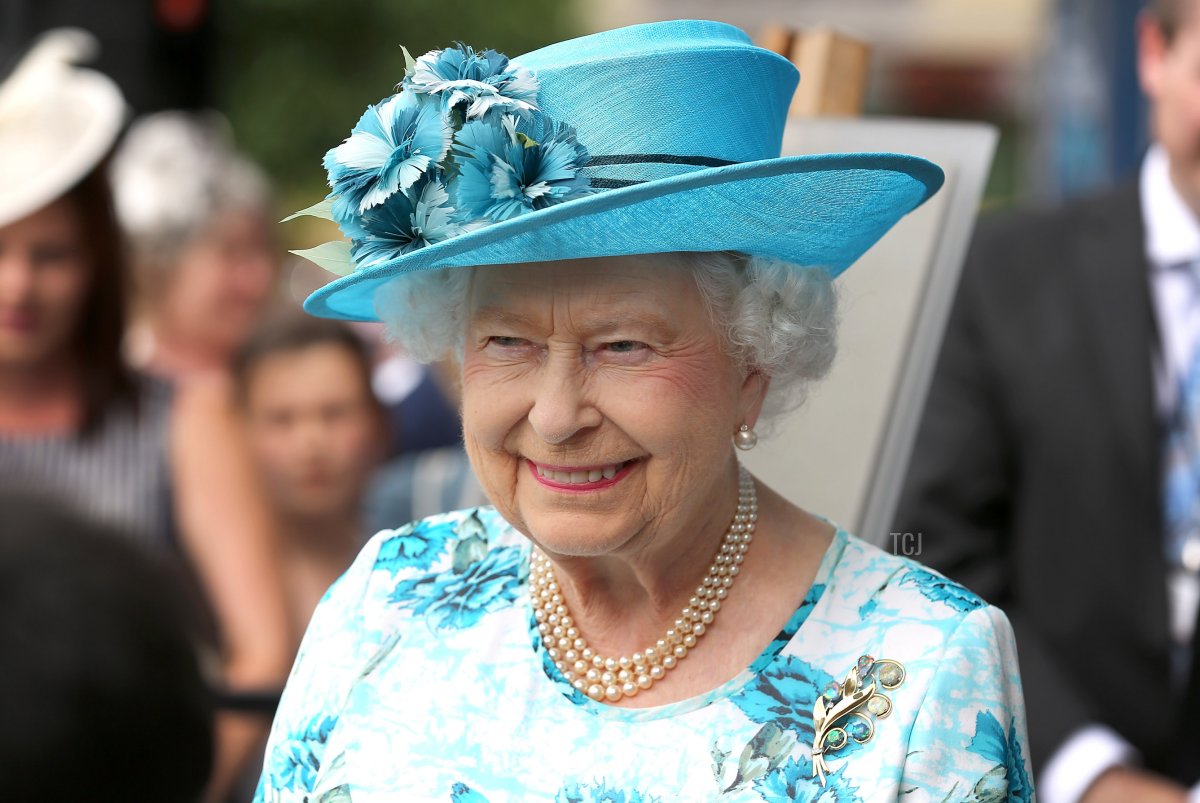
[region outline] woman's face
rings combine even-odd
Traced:
[[[480,268],[471,286],[463,372],[464,442],[486,492],[504,517],[549,552],[578,556],[632,553],[708,524],[733,494],[731,436],[742,423],[754,424],[767,384],[758,373],[746,375],[725,352],[694,281],[676,256],[656,255]]]
[[[276,275],[276,262],[267,219],[259,212],[228,212],[217,216],[207,231],[186,247],[174,267],[157,318],[178,336],[213,354],[229,355],[244,343],[268,300]]]
[[[245,391],[245,408],[249,443],[274,505],[288,521],[326,521],[355,511],[379,457],[381,421],[370,388],[357,359],[343,344],[320,343],[294,350],[275,352],[261,359],[249,374]]]
[[[20,220],[0,227],[0,367],[39,368],[67,353],[87,294],[92,270],[76,209],[68,200],[60,200]]]

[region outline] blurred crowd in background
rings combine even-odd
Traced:
[[[83,595],[97,565],[121,565],[128,581],[94,591],[113,605],[156,609],[130,627],[193,633],[205,646],[204,683],[186,688],[179,721],[199,723],[163,736],[141,725],[136,743],[193,766],[163,784],[206,787],[211,799],[248,800],[275,700],[313,606],[376,530],[484,501],[462,453],[452,370],[416,365],[390,348],[379,326],[316,320],[300,312],[299,301],[327,279],[314,266],[287,253],[330,238],[320,222],[275,223],[322,193],[321,155],[347,135],[341,124],[390,91],[403,75],[402,43],[415,55],[458,39],[515,54],[581,33],[641,21],[682,16],[724,19],[753,32],[767,23],[834,25],[870,42],[875,51],[868,106],[870,113],[989,120],[1003,133],[986,200],[993,207],[1081,193],[1135,169],[1146,139],[1131,33],[1140,2],[1128,0],[839,0],[835,2],[521,2],[512,4],[287,0],[0,0],[0,77],[8,76],[41,33],[67,25],[92,32],[99,46],[93,65],[117,82],[129,107],[128,124],[110,155],[60,199],[0,232],[0,262],[21,253],[40,279],[0,272],[0,489],[16,495],[2,505],[6,531],[0,541],[0,585],[55,573],[58,585]],[[91,554],[86,529],[113,530],[157,556],[153,567],[135,553]],[[45,699],[27,699],[18,721],[52,730],[54,676],[42,683]],[[30,620],[51,623],[69,615],[27,589],[10,593],[27,601]],[[82,545],[37,546],[29,535],[40,525],[78,531]],[[204,711],[218,710],[214,756],[182,746],[204,742]],[[101,665],[102,657],[49,655],[46,666]],[[80,733],[102,757],[117,755],[108,734]],[[131,663],[111,670],[139,689],[149,688]],[[28,631],[0,647],[46,648]],[[165,639],[150,660],[161,665],[180,645]],[[93,628],[105,633],[100,609]]]

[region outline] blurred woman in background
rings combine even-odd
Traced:
[[[229,691],[275,688],[285,672],[291,645],[278,568],[276,535],[233,418],[222,399],[203,389],[175,393],[163,382],[133,372],[121,360],[127,280],[105,170],[105,160],[121,128],[125,107],[118,88],[102,75],[72,66],[95,48],[93,39],[80,30],[48,33],[0,86],[0,485],[12,492],[48,495],[97,522],[126,531],[151,550],[177,547],[197,576],[218,623],[222,682]],[[218,723],[217,760],[211,788],[218,793],[247,761],[263,730],[258,718],[225,715]]]
[[[296,634],[304,630],[318,602],[332,583],[345,571],[374,530],[367,531],[362,516],[363,497],[374,470],[387,453],[387,428],[383,408],[371,390],[371,363],[366,345],[349,327],[338,322],[313,318],[294,309],[270,316],[253,334],[234,360],[235,387],[253,456],[282,529],[284,575]]]
[[[162,112],[135,122],[114,158],[112,175],[119,219],[129,239],[136,290],[134,320],[128,343],[130,356],[137,366],[174,380],[226,372],[237,349],[244,343],[269,302],[277,274],[277,258],[271,236],[272,216],[268,181],[258,167],[234,151],[228,125],[220,115]]]

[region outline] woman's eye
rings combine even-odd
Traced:
[[[519,347],[527,344],[528,341],[522,338],[510,336],[491,336],[488,340],[488,345],[494,345],[505,348]]]
[[[648,347],[645,344],[638,341],[626,340],[612,342],[605,345],[608,351],[625,354],[635,352]]]

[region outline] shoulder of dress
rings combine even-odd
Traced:
[[[845,543],[837,562],[830,571],[827,584],[834,592],[833,599],[842,607],[850,608],[860,620],[883,624],[888,618],[908,621],[915,617],[928,621],[939,621],[951,627],[974,611],[991,606],[978,595],[951,579],[909,557],[890,553],[853,535],[845,534]]]

